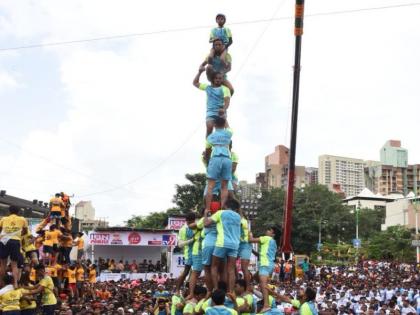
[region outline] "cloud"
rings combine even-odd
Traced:
[[[55,72],[65,109],[45,124],[41,123],[17,141],[18,147],[3,143],[0,159],[1,185],[13,194],[47,200],[52,193],[62,190],[81,196],[108,190],[113,191],[79,198],[92,199],[99,215],[119,224],[133,214],[142,214],[170,207],[175,184],[185,182],[184,173],[203,171],[200,161],[204,138],[205,95],[191,86],[192,79],[209,47],[207,39],[209,29],[199,29],[191,31],[47,48],[36,51],[57,61],[38,72],[41,81],[45,72]],[[410,162],[420,161],[420,153],[415,132],[417,105],[420,96],[417,88],[419,63],[419,45],[406,30],[419,31],[418,10],[400,9],[368,13],[306,18],[303,45],[300,112],[297,163],[316,167],[318,155],[326,153],[348,155],[368,159],[377,159],[380,146],[389,138],[400,138],[410,151]],[[29,2],[2,2],[1,26],[5,31],[0,36],[1,46],[26,43],[49,42],[213,24],[215,14],[220,11],[227,14],[229,22],[271,17],[278,6],[278,1],[257,2],[245,1],[188,1],[184,2],[162,1],[147,2],[129,1],[117,5],[110,1],[74,1],[70,2],[40,1],[35,7]],[[263,169],[265,155],[271,152],[277,144],[288,144],[294,38],[292,20],[273,21],[262,37],[266,24],[233,25],[234,43],[231,50],[234,70],[229,75],[236,89],[229,112],[230,123],[234,129],[234,149],[240,155],[239,174],[241,179],[253,180],[255,174]],[[349,8],[335,1],[308,4],[307,12],[333,11]],[[36,71],[30,68],[30,50],[24,55],[14,56],[14,61],[27,65],[26,72]],[[284,2],[277,16],[285,16],[293,13],[292,3]],[[354,8],[381,5],[383,1],[354,1]],[[12,76],[7,87],[15,89],[17,80]],[[24,93],[30,89],[26,80],[19,93]],[[16,126],[29,121],[32,117],[23,117]],[[131,183],[121,189],[111,190],[125,183]]]
[[[18,87],[18,83],[15,78],[11,74],[4,72],[0,72],[0,92],[11,89],[14,89]]]

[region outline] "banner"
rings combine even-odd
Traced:
[[[177,235],[170,232],[158,232],[154,233],[150,232],[139,232],[135,231],[129,232],[124,231],[118,232],[119,231],[107,232],[93,231],[89,233],[88,240],[88,244],[97,246],[106,245],[112,245],[135,246],[175,246],[177,242]]]
[[[168,220],[168,225],[167,229],[172,230],[180,230],[182,226],[186,223],[186,219],[185,218],[173,217],[169,217]]]
[[[96,279],[100,282],[104,282],[113,281],[117,282],[121,280],[136,280],[140,279],[144,280],[148,280],[152,279],[153,276],[158,274],[157,272],[153,272],[149,273],[101,273],[99,277]],[[169,280],[171,276],[176,277],[170,273],[161,273],[159,274],[165,275],[166,275]]]

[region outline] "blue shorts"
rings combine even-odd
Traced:
[[[193,263],[192,258],[191,256],[185,257],[184,255],[184,265],[192,266]]]
[[[226,113],[222,116],[219,115],[218,112],[213,112],[213,111],[211,112],[207,112],[206,117],[206,121],[213,121],[218,117],[222,117],[226,119],[227,119],[227,113],[225,112]]]
[[[220,247],[215,247],[214,249],[213,256],[215,256],[219,258],[234,257],[236,258],[238,255],[238,251],[239,250],[235,249]]]
[[[215,246],[207,246],[202,249],[202,263],[204,266],[208,266],[211,265],[212,257],[214,252]]]
[[[51,212],[50,215],[51,219],[61,219],[61,212],[53,211],[55,212]]]
[[[218,196],[220,194],[221,186],[220,180],[216,180],[216,183],[214,188],[213,189],[213,195],[217,195]],[[228,181],[228,191],[234,191],[234,190],[233,186],[232,181]],[[207,194],[208,186],[207,182],[204,191],[203,196],[206,196]]]
[[[243,242],[245,243],[240,243],[238,251],[238,257],[241,259],[246,260],[250,260],[250,259],[252,252],[252,245],[249,243],[247,243]]]
[[[194,271],[201,272],[203,268],[202,261],[202,255],[193,255],[192,258],[192,270]]]
[[[220,156],[216,157],[212,157],[209,162],[207,170],[207,178],[209,179],[218,180],[218,179],[222,180],[226,180],[230,181],[232,176],[232,162],[230,158],[228,157],[223,156]]]
[[[274,267],[273,265],[267,266],[262,266],[258,265],[258,272],[260,276],[269,276],[271,275],[273,271],[273,267]]]

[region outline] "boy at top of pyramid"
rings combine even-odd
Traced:
[[[218,27],[212,29],[210,34],[210,38],[209,42],[213,44],[216,39],[218,39],[222,40],[224,46],[224,50],[222,54],[221,53],[221,58],[224,62],[225,61],[227,53],[228,48],[233,42],[232,38],[232,34],[229,28],[225,27],[224,26],[226,22],[226,17],[224,14],[220,13],[216,15],[216,22],[218,25]],[[213,47],[210,52],[209,58],[210,56],[210,58],[214,57],[214,53],[215,53],[214,47]]]

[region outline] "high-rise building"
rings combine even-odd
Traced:
[[[267,188],[278,187],[284,187],[285,182],[284,180],[285,172],[284,167],[287,167],[289,158],[289,149],[283,145],[279,145],[275,147],[275,151],[265,157],[265,169]]]
[[[256,183],[250,184],[245,181],[239,181],[239,187],[238,192],[241,204],[242,209],[248,217],[248,218],[252,219],[257,216],[258,204],[259,200],[262,196],[261,191],[261,186]]]
[[[81,201],[75,205],[75,217],[80,220],[95,220],[95,209],[92,205],[91,201]]]
[[[266,172],[260,172],[256,174],[256,183],[259,187],[263,188],[267,188]]]
[[[332,190],[337,183],[346,196],[354,196],[360,193],[365,186],[364,183],[364,160],[359,159],[329,155],[322,155],[319,157],[318,180],[319,184],[327,185]]]
[[[289,149],[283,145],[279,145],[275,147],[275,151],[265,157],[265,173],[258,173],[256,177],[256,182],[262,185],[260,187],[269,188],[277,188],[281,187],[286,188],[288,181],[288,171],[289,153]],[[302,187],[300,186],[311,184],[311,182],[308,182],[307,169],[303,166],[295,166],[295,179],[294,186],[297,187]]]
[[[365,172],[365,176],[366,186],[375,193],[386,195],[397,192],[406,195],[412,190],[417,196],[420,191],[420,164],[408,165],[408,151],[401,147],[401,141],[397,140],[388,140],[380,151],[380,162],[373,163],[366,165]]]
[[[401,140],[388,140],[380,150],[380,160],[383,165],[389,165],[393,167],[402,168],[408,168],[408,150],[401,147]]]
[[[306,184],[310,185],[314,184],[318,184],[318,168],[312,167],[308,167],[306,168],[305,169],[305,180]]]

